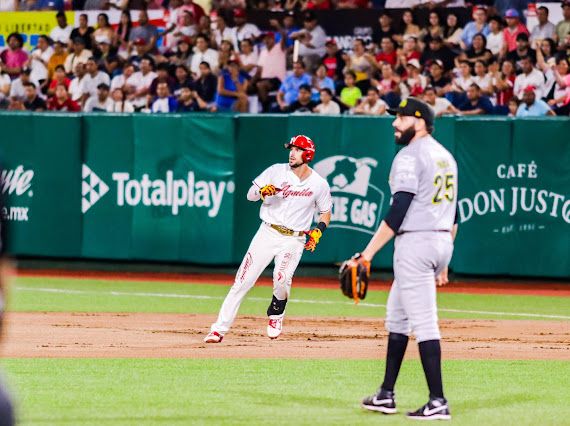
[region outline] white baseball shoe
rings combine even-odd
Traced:
[[[267,333],[268,337],[272,339],[276,339],[281,333],[282,331],[283,317],[270,316],[270,317],[267,328]]]
[[[204,342],[207,343],[220,343],[223,339],[223,335],[215,331],[211,331],[204,339]]]

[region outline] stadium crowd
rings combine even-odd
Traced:
[[[7,110],[164,113],[207,112],[251,112],[382,115],[408,96],[423,97],[434,109],[437,115],[453,115],[566,116],[570,115],[570,0],[562,1],[563,21],[550,23],[547,7],[537,8],[538,25],[529,33],[519,10],[511,8],[498,15],[493,5],[474,5],[471,20],[461,28],[455,13],[442,14],[440,8],[432,8],[425,24],[415,22],[414,10],[405,10],[401,22],[394,22],[388,10],[381,13],[371,40],[355,37],[350,50],[341,50],[334,38],[327,36],[314,10],[330,8],[330,0],[274,0],[261,6],[280,13],[269,21],[270,29],[263,31],[250,21],[242,0],[215,0],[210,16],[191,0],[170,0],[168,26],[161,32],[149,22],[147,10],[122,10],[120,24],[111,27],[106,13],[99,13],[96,28],[89,26],[87,14],[81,15],[76,29],[68,25],[65,13],[56,13],[57,26],[48,34],[42,35],[31,52],[25,50],[22,36],[14,32],[7,37],[7,46],[0,54],[0,108]],[[90,9],[137,7],[132,0],[108,1],[86,0],[82,7]],[[335,5],[340,8],[363,8],[371,5],[360,0],[341,0]],[[148,9],[162,6],[153,0],[139,4]]]

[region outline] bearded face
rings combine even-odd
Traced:
[[[409,144],[414,137],[416,133],[415,126],[415,121],[414,117],[404,116],[397,116],[393,123],[395,140],[396,144],[401,145],[405,145]]]

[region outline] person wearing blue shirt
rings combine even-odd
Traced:
[[[493,114],[494,108],[490,100],[486,96],[482,96],[480,88],[477,84],[471,84],[466,91],[467,99],[459,108],[459,115],[480,115]]]
[[[307,85],[311,86],[312,82],[310,75],[305,72],[306,70],[304,63],[302,61],[298,61],[293,64],[293,73],[287,76],[281,85],[277,94],[277,101],[280,111],[286,111],[288,106],[297,100],[299,92],[299,88],[303,85]]]
[[[551,109],[546,102],[540,99],[536,99],[535,89],[533,86],[529,86],[523,90],[523,102],[519,106],[517,110],[516,117],[534,117],[553,116],[557,115]]]
[[[483,7],[477,7],[473,13],[473,18],[474,20],[467,23],[463,30],[461,37],[461,46],[462,50],[466,50],[471,47],[473,37],[477,34],[480,33],[487,37],[490,32],[489,26],[487,23],[487,10]]]
[[[285,43],[285,47],[288,48],[292,47],[294,44],[294,40],[289,37],[292,33],[299,31],[300,28],[295,25],[294,15],[295,17],[294,11],[288,11],[283,18],[283,26],[281,27],[278,20],[274,19],[270,19],[270,24],[276,29],[275,36],[275,42],[279,43],[282,37],[282,30],[284,30],[286,34]]]
[[[315,77],[313,78],[312,91],[312,100],[319,102],[320,100],[320,91],[325,88],[330,90],[334,95],[335,91],[335,85],[334,80],[327,76],[327,69],[324,64],[320,64],[315,73]]]
[[[235,111],[240,112],[247,112],[248,108],[247,85],[248,85],[247,74],[240,71],[238,62],[232,60],[228,64],[228,68],[222,71],[218,78],[218,85],[216,103],[217,110],[223,112]]]

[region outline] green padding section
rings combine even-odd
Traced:
[[[318,149],[312,167],[330,183],[333,199],[333,218],[315,253],[305,253],[303,263],[333,265],[365,247],[389,208],[390,194],[387,177],[396,151],[391,117],[272,115],[84,115],[3,113],[0,118],[3,134],[1,149],[8,162],[9,178],[3,188],[10,206],[1,213],[8,217],[13,227],[12,250],[19,255],[224,264],[239,264],[259,224],[259,203],[247,202],[246,195],[253,179],[271,164],[288,162],[288,154],[283,146],[295,133],[313,137]],[[460,230],[451,267],[458,273],[558,277],[570,277],[570,144],[570,119],[453,118],[436,119],[434,136],[456,156],[459,169],[458,187]],[[392,267],[392,244],[375,258],[375,267]]]
[[[72,115],[62,115],[1,114],[0,119],[0,126],[2,133],[0,148],[6,159],[7,168],[12,171],[3,189],[8,198],[9,211],[4,212],[10,219],[12,236],[11,243],[12,250],[19,254],[55,257],[79,256],[80,252],[82,232],[82,218],[79,214],[81,182],[78,178],[81,172],[79,160],[81,153],[81,117]]]

